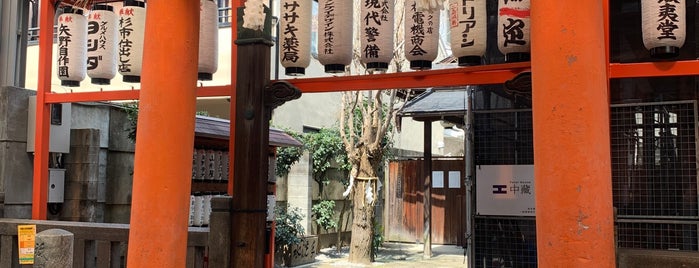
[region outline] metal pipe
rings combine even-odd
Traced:
[[[55,10],[52,1],[48,0],[42,0],[40,3],[40,27],[44,29],[39,39],[39,63],[37,92],[35,137],[35,147],[33,172],[32,219],[39,220],[46,219],[47,215],[48,189],[48,158],[50,123],[50,109],[45,100],[46,94],[51,91],[52,57],[53,35],[53,30]]]
[[[465,171],[466,175],[464,183],[466,190],[465,198],[466,200],[466,236],[465,253],[469,268],[475,267],[474,228],[475,195],[475,154],[474,131],[473,127],[474,125],[473,96],[474,90],[470,86],[467,90],[467,101],[466,114],[464,119],[465,125],[465,149],[464,153],[465,167]]]

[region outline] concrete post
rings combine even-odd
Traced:
[[[138,127],[134,167],[132,205],[128,249],[127,267],[185,267],[187,247],[189,200],[191,188],[192,155],[194,144],[195,113],[199,25],[199,1],[148,1],[142,77],[140,96]],[[152,242],[157,238],[157,243]]]
[[[536,199],[536,220],[538,261],[542,267],[615,267],[614,228],[612,202],[608,74],[608,67],[605,52],[605,38],[603,1],[574,1],[538,0],[531,3],[531,33],[533,101],[533,121]]]
[[[69,268],[73,267],[73,251],[74,235],[67,231],[60,229],[49,229],[36,234],[35,259],[34,267],[39,268]]]

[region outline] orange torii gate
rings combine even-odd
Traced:
[[[622,64],[609,62],[609,0],[573,1],[539,0],[532,2],[532,62],[528,63],[499,64],[443,70],[343,77],[296,79],[287,81],[306,93],[357,90],[435,87],[502,83],[520,72],[531,69],[533,74],[533,110],[537,189],[537,235],[539,263],[555,267],[571,264],[610,267],[614,265],[614,258],[609,129],[609,78],[699,75],[699,60],[656,63],[640,63]],[[190,181],[170,181],[169,178],[188,178],[193,138],[194,102],[196,97],[213,96],[231,96],[231,134],[235,132],[238,65],[231,64],[231,86],[196,87],[196,56],[188,51],[196,51],[198,16],[197,0],[149,1],[144,63],[143,86],[147,91],[129,90],[76,93],[51,93],[52,37],[55,0],[41,0],[40,4],[39,75],[38,79],[32,219],[45,219],[47,214],[49,103],[140,99],[143,106],[138,140],[130,241],[129,248],[144,250],[138,254],[129,254],[129,267],[183,267],[185,262],[187,199]],[[254,199],[266,197],[237,192],[233,187],[234,180],[248,180],[252,178],[230,176],[228,190],[230,195]],[[240,256],[234,263],[260,264],[264,252],[255,251],[253,256]],[[237,63],[237,47],[233,41],[231,63]],[[156,201],[159,213],[153,213],[153,206],[146,206],[143,201]],[[264,226],[251,226],[249,231],[258,234],[264,231]],[[231,160],[235,158],[235,136],[230,143]],[[243,0],[232,0],[233,11],[242,6]],[[589,226],[590,230],[578,233],[579,225]],[[181,55],[177,65],[170,53]],[[119,0],[94,0],[95,3],[117,2]],[[556,176],[556,180],[543,180],[544,175]],[[160,154],[164,149],[168,149],[168,157]],[[165,72],[179,75],[157,76]],[[577,165],[561,162],[562,156],[568,161]],[[232,20],[232,28],[237,29],[237,22]],[[154,243],[153,237],[166,240]],[[564,130],[575,135],[565,137]],[[61,1],[69,5],[75,1]],[[147,178],[149,182],[135,182]]]

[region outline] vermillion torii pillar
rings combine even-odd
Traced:
[[[615,248],[613,240],[613,219],[612,202],[607,59],[605,53],[603,0],[575,1],[537,0],[531,2],[533,109],[538,263],[543,267],[615,267]]]
[[[139,114],[133,185],[133,191],[127,267],[185,267],[188,229],[189,198],[191,189],[191,167],[194,137],[199,25],[199,1],[183,0],[174,1],[148,1],[144,48],[143,67],[139,109]]]

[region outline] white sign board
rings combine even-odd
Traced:
[[[535,216],[535,206],[534,165],[481,165],[476,168],[476,214],[483,215],[516,216]]]

